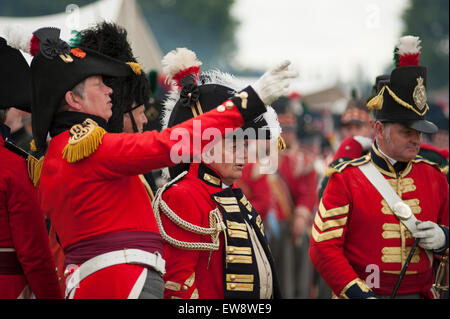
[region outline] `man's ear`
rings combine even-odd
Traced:
[[[380,121],[376,121],[374,125],[375,133],[375,134],[378,138],[382,137],[385,129],[384,125]]]
[[[69,109],[71,109],[79,111],[82,107],[81,103],[82,98],[78,96],[72,91],[68,91],[65,93],[65,97],[66,103],[69,105]]]

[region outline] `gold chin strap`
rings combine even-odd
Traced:
[[[202,108],[200,104],[199,100],[197,100],[195,106],[193,105],[191,105],[191,110],[194,117],[196,117],[203,114]],[[188,96],[191,97],[191,93],[188,93]]]
[[[285,150],[286,149],[286,145],[284,140],[280,135],[277,140],[278,146],[278,150],[281,151]]]
[[[382,109],[383,105],[383,95],[385,90],[387,90],[389,94],[394,100],[397,103],[408,109],[412,110],[413,111],[420,116],[424,116],[425,114],[429,109],[429,108],[428,104],[425,104],[425,108],[422,113],[418,112],[413,106],[399,98],[387,85],[385,85],[376,96],[371,99],[367,104],[367,108],[370,110],[378,110]]]

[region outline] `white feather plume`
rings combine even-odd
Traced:
[[[404,36],[399,39],[399,42],[397,46],[397,52],[399,55],[410,54],[420,53],[421,47],[420,45],[421,41],[419,37],[408,35],[409,36]]]
[[[278,120],[278,117],[276,112],[269,104],[267,107],[267,111],[255,119],[254,121],[257,122],[261,117],[262,116],[267,123],[267,126],[262,127],[262,129],[266,130],[270,130],[270,139],[273,140],[277,140],[280,135],[282,130]]]
[[[30,53],[30,42],[33,34],[24,30],[20,25],[7,25],[3,27],[2,33],[7,41],[8,45],[16,49],[19,49],[27,53]]]
[[[170,81],[174,76],[181,71],[190,67],[196,66],[199,67],[202,65],[202,62],[198,60],[196,54],[192,51],[186,48],[178,48],[171,51],[164,56],[162,60],[162,71]]]
[[[215,69],[200,73],[202,74],[197,80],[198,85],[213,84],[221,85],[231,89],[230,96],[235,93],[240,91],[247,86],[232,75]],[[180,98],[180,92],[175,85],[167,94],[163,102],[161,121],[162,127],[164,129],[168,127],[168,122],[171,114],[175,105]]]

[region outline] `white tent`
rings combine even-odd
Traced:
[[[41,27],[57,27],[61,29],[61,38],[68,42],[72,36],[71,31],[76,30],[80,31],[104,20],[110,22],[114,22],[126,29],[128,33],[128,39],[131,44],[133,52],[146,73],[147,72],[154,69],[161,73],[161,65],[162,53],[149,26],[146,22],[144,17],[138,5],[135,0],[100,0],[80,8],[72,4],[66,7],[66,12],[57,14],[24,18],[20,17],[0,17],[0,36],[4,36],[5,31],[5,27],[15,27],[20,28],[25,32],[31,33]],[[32,60],[29,56],[27,60]]]

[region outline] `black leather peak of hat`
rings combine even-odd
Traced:
[[[1,72],[0,89],[0,109],[14,107],[27,112],[31,112],[31,78],[30,67],[20,51],[8,45],[6,40],[0,36],[0,68]]]

